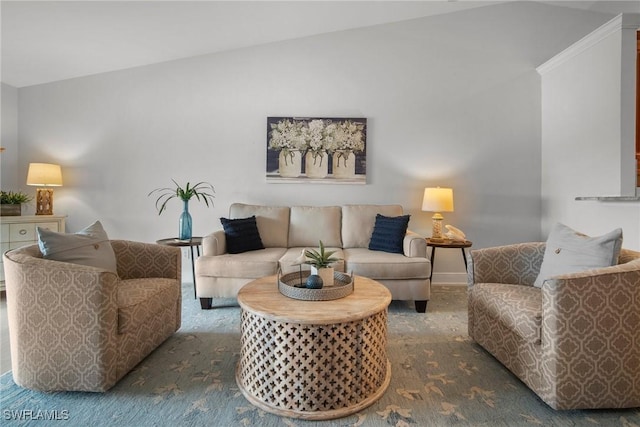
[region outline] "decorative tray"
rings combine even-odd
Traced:
[[[278,288],[281,294],[294,299],[310,301],[322,301],[333,300],[345,297],[351,294],[354,289],[354,281],[352,276],[339,272],[334,272],[334,285],[324,287],[320,289],[310,289],[303,286],[311,272],[308,271],[302,273],[296,272],[290,273],[283,275],[278,274]]]

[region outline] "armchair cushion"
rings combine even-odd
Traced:
[[[388,217],[377,213],[374,227],[368,247],[371,250],[388,252],[393,253],[403,253],[403,243],[406,233],[410,217],[410,215],[406,215],[394,217]]]
[[[490,323],[479,327],[491,328],[491,323],[498,322],[514,332],[527,342],[540,344],[541,340],[542,306],[542,295],[539,289],[530,286],[496,283],[479,283],[473,287],[475,306],[482,307],[485,312],[483,317]],[[477,314],[476,318],[483,318]]]
[[[225,234],[227,249],[228,253],[233,254],[241,253],[249,251],[265,249],[258,230],[255,216],[250,217],[234,219],[220,218]]]
[[[140,279],[122,280],[117,287],[118,327],[118,333],[122,334],[131,333],[141,326],[151,324],[152,317],[157,316],[159,311],[174,305],[180,291],[179,287],[175,286],[175,279],[161,278],[144,278]]]
[[[622,230],[619,228],[601,236],[595,237],[590,237],[578,232],[563,224],[556,222],[549,235],[540,272],[533,285],[540,288],[544,281],[554,276],[610,266],[617,264],[622,244]]]
[[[113,272],[117,271],[115,254],[108,238],[107,234],[99,221],[97,221],[74,234],[60,233],[56,232],[40,227],[36,227],[39,248],[43,255],[43,258],[58,261],[72,263],[100,268]]]

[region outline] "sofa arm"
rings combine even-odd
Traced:
[[[427,258],[427,251],[426,238],[416,233],[409,230],[406,234],[403,240],[403,251],[405,256],[410,257],[418,257]]]
[[[203,239],[203,255],[208,256],[214,256],[221,255],[226,253],[226,239],[225,234],[223,230],[218,230],[206,236]]]
[[[498,283],[527,285],[532,286],[540,270],[546,244],[541,242],[529,242],[482,249],[472,250],[468,268],[468,282],[469,288],[476,283]]]
[[[543,371],[549,383],[556,385],[558,410],[568,406],[594,408],[615,406],[628,407],[640,405],[640,364],[640,319],[637,305],[640,300],[640,259],[628,263],[579,273],[557,276],[545,282],[542,287],[542,326],[543,360],[541,366],[549,367]],[[576,372],[589,373],[588,381],[577,380]],[[588,396],[589,402],[574,402]]]
[[[130,279],[154,277],[177,279],[181,283],[181,248],[156,244],[121,240],[112,240],[111,244],[115,252],[118,272],[118,275],[125,280]]]

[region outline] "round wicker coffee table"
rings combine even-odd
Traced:
[[[339,418],[357,412],[370,405],[382,396],[390,382],[391,370],[386,351],[387,309],[392,296],[385,286],[373,280],[354,275],[354,292],[346,297],[329,301],[304,301],[288,298],[278,291],[276,275],[251,281],[238,292],[238,301],[241,307],[241,353],[236,372],[236,381],[244,396],[254,405],[266,411],[282,416],[314,420]]]

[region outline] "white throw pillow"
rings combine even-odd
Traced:
[[[552,229],[547,240],[543,261],[540,272],[534,283],[534,287],[541,287],[544,281],[554,276],[610,266],[617,264],[623,238],[622,229],[618,228],[604,235],[596,237],[590,237],[578,232],[563,224],[557,223]]]
[[[68,234],[55,232],[44,228],[36,227],[39,248],[45,259],[67,262],[100,268],[117,273],[116,261],[116,257],[107,235],[100,222],[96,222],[74,234]]]

